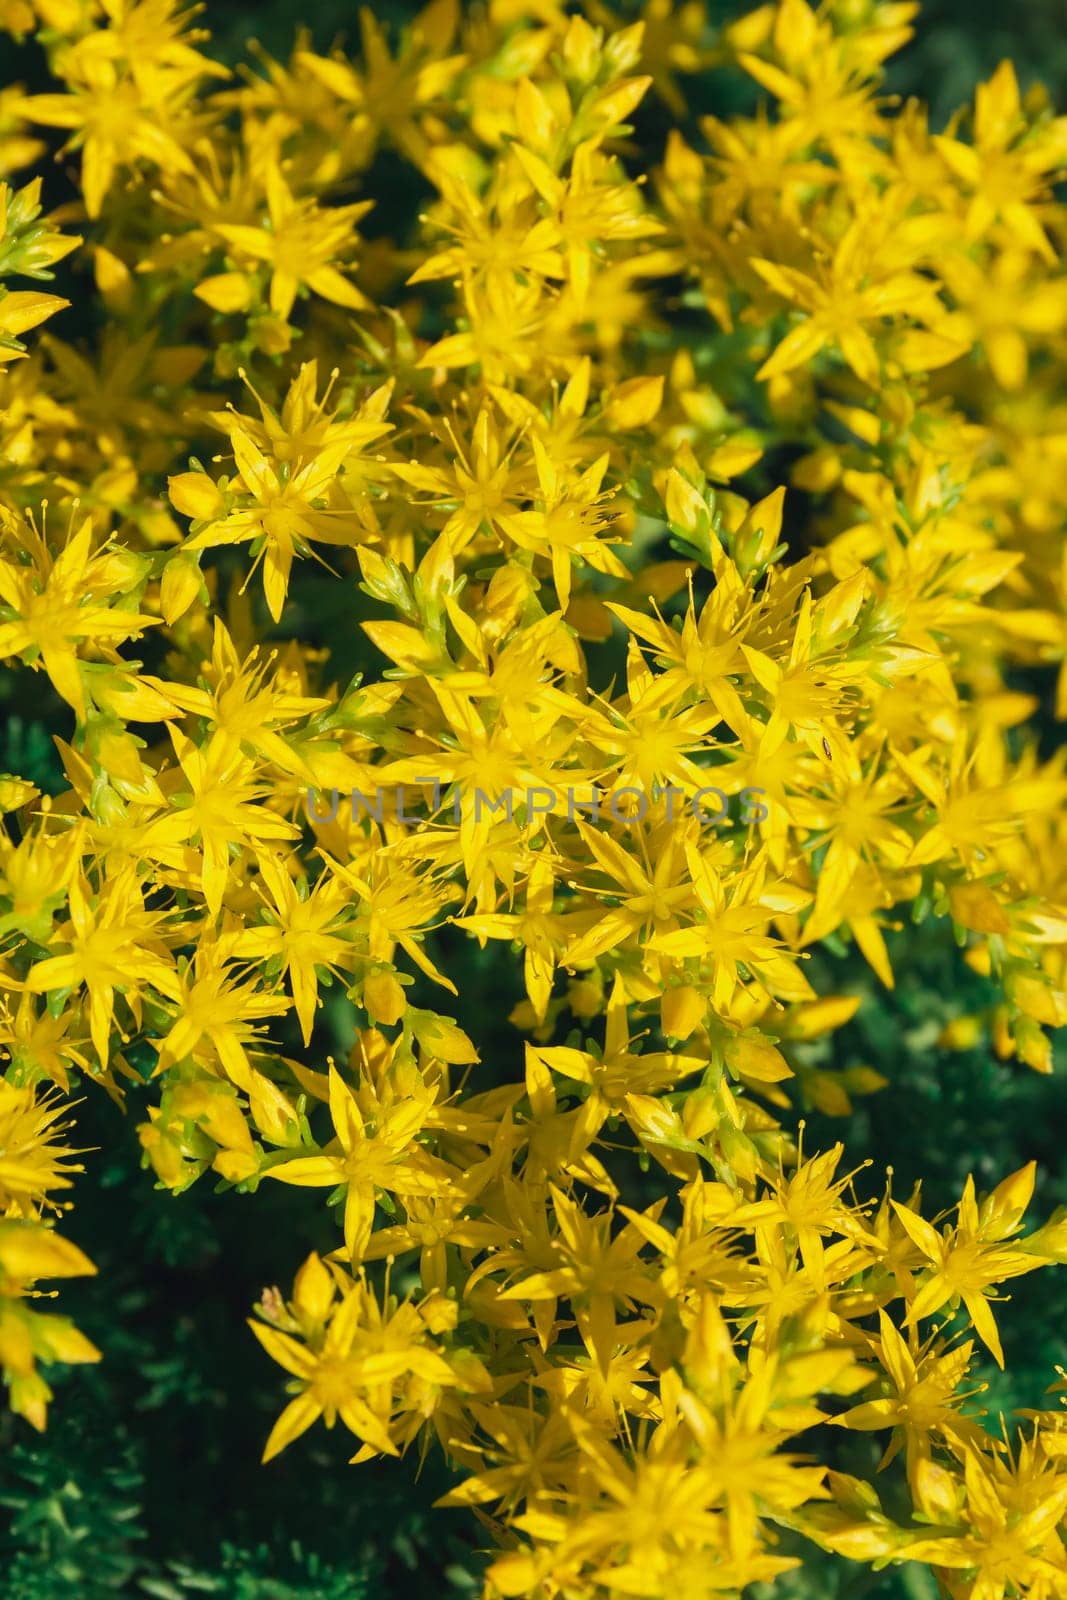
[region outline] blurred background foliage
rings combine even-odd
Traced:
[[[432,1457],[415,1482],[415,1460],[347,1467],[344,1439],[320,1428],[265,1469],[258,1457],[279,1403],[278,1372],[248,1333],[245,1318],[280,1272],[286,1285],[310,1248],[332,1248],[337,1230],[315,1193],[267,1187],[254,1197],[212,1192],[210,1177],[180,1197],[154,1190],[133,1131],[144,1110],[132,1103],[127,1116],[91,1093],[77,1108],[78,1142],[93,1149],[67,1230],[99,1263],[99,1277],[64,1286],[64,1309],[106,1353],[99,1367],[67,1369],[47,1433],[39,1439],[6,1412],[0,1414],[0,1600],[101,1600],[114,1595],[235,1600],[394,1600],[412,1595],[457,1600],[478,1592],[483,1530],[472,1513],[431,1509],[451,1480]],[[996,1063],[985,1044],[951,1052],[937,1046],[947,1022],[980,1010],[990,997],[953,944],[946,922],[930,922],[889,936],[897,986],[887,993],[852,951],[820,953],[810,977],[820,993],[863,994],[856,1019],[829,1040],[813,1044],[791,1089],[809,1148],[826,1148],[845,1135],[858,1193],[880,1197],[890,1168],[894,1192],[904,1199],[921,1176],[927,1212],[956,1201],[968,1170],[985,1189],[1032,1158],[1040,1164],[1035,1216],[1067,1201],[1063,1132],[1067,1125],[1067,1061],[1051,1078]],[[1025,83],[1043,80],[1061,106],[1067,98],[1067,0],[928,0],[914,41],[890,66],[889,91],[926,98],[940,124],[1007,55]],[[1000,1318],[1009,1377],[989,1363],[978,1372],[993,1408],[1038,1406],[1061,1353],[1067,1306],[1066,1274],[1020,1279]],[[253,40],[284,58],[297,27],[307,27],[318,48],[358,41],[358,14],[350,0],[209,0],[205,17],[220,57],[236,63]],[[518,961],[509,990],[493,957],[455,934],[434,953],[460,987],[455,1010],[483,1049],[483,1085],[514,1078],[521,1067],[521,1036],[507,1019],[522,990]],[[51,735],[65,724],[65,708],[42,697],[40,677],[0,674],[0,770],[16,771],[54,792],[64,786]],[[807,1550],[805,1568],[774,1585],[774,1600],[935,1600],[929,1573],[911,1566],[881,1575]],[[351,595],[297,590],[295,597],[325,643],[356,640]],[[858,1066],[871,1067],[887,1081],[879,1092],[856,1100],[848,1120],[829,1115],[825,1082]],[[713,72],[688,84],[692,117],[742,110],[744,86]],[[374,175],[378,232],[405,232],[419,202],[412,190]],[[841,1470],[864,1473],[878,1452],[869,1436],[828,1430]],[[6,58],[3,76],[39,86],[44,63],[31,44]],[[653,105],[638,131],[647,148],[656,149],[666,129],[665,113]],[[377,18],[403,25],[418,8],[388,0],[373,7]],[[343,1000],[330,1019],[337,1053],[349,1045]],[[746,9],[712,0],[716,23]],[[437,1004],[421,981],[412,996],[417,1004]],[[361,664],[338,651],[338,677]]]
[[[950,114],[1006,55],[1012,59],[1024,84],[1039,79],[1059,96],[1067,79],[1067,4],[1062,0],[924,0],[914,41],[897,57],[890,74],[891,90],[928,100],[937,119]],[[216,52],[232,62],[242,58],[249,40],[256,40],[272,54],[286,54],[294,25],[308,27],[315,45],[323,49],[338,41],[351,45],[358,37],[358,5],[351,0],[316,0],[313,6],[302,7],[293,0],[209,0],[207,20],[212,30]],[[421,7],[397,0],[377,0],[371,8],[377,18],[403,26]],[[754,8],[733,0],[708,0],[707,11],[713,24],[719,24]],[[625,0],[612,8],[626,20],[640,16],[641,4]],[[698,103],[698,96],[690,96],[695,113],[721,112],[721,103]]]

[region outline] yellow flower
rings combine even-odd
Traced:
[[[1067,162],[1067,117],[1059,117],[1031,131],[1027,124],[1012,63],[1003,61],[989,81],[978,87],[974,116],[974,144],[946,136],[935,139],[936,146],[952,171],[974,192],[967,211],[965,226],[968,240],[984,239],[997,221],[1009,229],[1020,242],[1052,263],[1056,257],[1036,211]]]
[[[93,1177],[59,1138],[81,1075],[121,1106],[136,1099],[144,1164],[175,1194],[207,1176],[254,1198],[266,1178],[336,1212],[335,1248],[304,1260],[289,1301],[267,1289],[254,1327],[289,1384],[268,1460],[321,1419],[355,1436],[354,1461],[435,1449],[497,1546],[486,1596],[735,1598],[804,1565],[807,1546],[869,1566],[923,1562],[954,1600],[1064,1594],[1064,1427],[1053,1410],[1029,1413],[1014,1444],[967,1378],[976,1349],[1004,1361],[991,1303],[1001,1282],[1067,1258],[1064,1216],[1023,1232],[1035,1166],[929,1220],[920,1193],[864,1200],[839,1143],[816,1151],[796,1131],[797,1100],[844,1119],[889,1077],[853,1059],[847,1024],[878,1024],[863,962],[886,987],[941,948],[987,991],[930,1028],[930,1052],[965,1044],[1046,1073],[1067,1014],[1067,761],[1042,750],[1043,691],[1067,654],[1062,168],[1067,124],[1005,64],[939,135],[924,107],[885,95],[884,61],[911,36],[913,6],[893,0],[772,0],[714,30],[700,0],[648,0],[639,16],[554,0],[434,1],[394,38],[365,11],[357,50],[316,54],[304,29],[289,56],[231,74],[172,0],[0,0],[0,23],[36,35],[52,79],[40,95],[0,89],[0,175],[41,155],[23,117],[68,132],[93,233],[92,272],[74,276],[79,345],[18,337],[67,303],[38,289],[77,241],[40,213],[40,178],[0,193],[0,646],[11,725],[0,795],[0,1358],[14,1411],[43,1427],[49,1364],[98,1356],[67,1320],[38,1311],[39,1283],[93,1270],[50,1223]],[[890,1495],[829,1466],[828,1420],[903,1458]],[[431,191],[425,215],[389,203],[387,236],[357,231],[392,174]],[[684,110],[677,78],[713,66],[732,76],[715,119]],[[669,129],[661,172],[635,111],[651,86],[687,132]],[[344,1062],[321,1061],[319,1018],[352,1041]],[[445,1017],[422,996],[424,978],[457,998]]]
[[[1004,1279],[1032,1271],[1040,1265],[1040,1258],[1003,1242],[1019,1229],[1019,1218],[1033,1190],[1035,1165],[1031,1163],[1000,1185],[991,1211],[982,1218],[976,1202],[973,1178],[968,1178],[959,1206],[957,1227],[941,1234],[911,1209],[894,1201],[895,1212],[922,1257],[934,1269],[924,1278],[909,1309],[909,1321],[915,1323],[938,1312],[943,1306],[963,1300],[977,1333],[1002,1368],[1005,1362],[986,1291]]]
[[[205,749],[198,749],[170,723],[169,730],[180,770],[173,809],[152,826],[150,838],[162,844],[197,842],[201,858],[199,880],[211,916],[220,912],[229,877],[230,849],[242,845],[257,850],[298,836],[298,830],[261,803],[268,791],[257,778],[255,764],[233,749],[232,742],[216,733]]]
[[[156,624],[158,619],[104,603],[122,587],[122,578],[107,550],[92,554],[92,520],[86,518],[75,532],[72,527],[60,556],[54,558],[40,535],[24,533],[25,545],[35,559],[35,565],[21,567],[0,559],[0,597],[13,620],[0,621],[0,658],[32,652],[31,660],[38,655],[55,688],[82,719],[87,715],[84,681],[77,648],[85,640],[119,643]]]
[[[416,1079],[408,1100],[384,1109],[378,1127],[369,1129],[356,1097],[331,1065],[329,1097],[337,1152],[297,1157],[266,1168],[265,1175],[296,1186],[341,1188],[345,1195],[344,1226],[345,1246],[353,1263],[358,1263],[371,1236],[376,1190],[402,1195],[447,1194],[453,1182],[451,1170],[416,1141],[431,1114],[434,1096]]]
[[[361,1443],[360,1457],[366,1453],[400,1454],[393,1437],[393,1413],[402,1391],[412,1385],[434,1388],[463,1384],[464,1380],[433,1346],[425,1309],[412,1303],[382,1307],[364,1280],[355,1281],[329,1311],[325,1329],[311,1348],[261,1321],[249,1324],[269,1355],[295,1377],[297,1394],[275,1423],[264,1450],[263,1461],[269,1461],[322,1416],[329,1428],[339,1419]]]
[[[68,93],[45,93],[26,97],[19,108],[23,115],[46,126],[73,130],[65,148],[82,150],[82,191],[88,217],[97,219],[119,168],[141,161],[165,172],[190,175],[194,167],[182,140],[189,138],[183,115],[190,96],[190,77],[187,71],[174,72],[156,68],[139,78],[105,55],[83,53],[72,58]]]
[[[225,497],[208,476],[198,471],[179,474],[168,480],[172,504],[198,526],[183,548],[193,551],[252,540],[258,548],[254,567],[264,561],[264,590],[272,617],[281,618],[295,555],[308,553],[311,540],[342,545],[355,542],[351,530],[337,525],[347,514],[340,507],[326,508],[324,501],[347,460],[358,453],[358,448],[390,430],[382,418],[390,392],[388,385],[370,397],[355,420],[334,425],[330,439],[293,461],[293,443],[300,440],[300,411],[275,428],[278,435],[274,464],[261,452],[251,432],[232,421],[229,432],[240,484]],[[315,368],[309,368],[307,382],[314,385]],[[287,429],[296,424],[295,442]],[[301,382],[300,391],[306,396],[308,386]]]
[[[370,309],[369,300],[339,271],[336,264],[351,252],[357,240],[353,225],[371,208],[371,201],[322,211],[312,200],[297,200],[291,193],[279,170],[272,164],[265,173],[269,223],[261,228],[217,222],[215,229],[236,257],[267,264],[271,271],[270,308],[284,320],[289,317],[301,285],[336,305],[354,309]]]
[[[754,257],[750,265],[779,297],[808,314],[805,320],[790,331],[756,374],[764,380],[780,377],[809,362],[826,346],[835,343],[856,376],[872,387],[880,381],[881,365],[875,337],[885,318],[905,314],[911,320],[936,327],[944,321],[945,309],[934,284],[913,270],[903,270],[888,261],[882,266],[872,251],[869,220],[861,214],[843,236],[828,266],[810,272]],[[948,347],[947,358],[964,351],[965,346]]]
[[[323,967],[337,975],[337,966],[351,961],[351,943],[340,931],[350,899],[344,886],[327,876],[312,889],[296,886],[278,860],[265,854],[260,857],[259,869],[274,905],[267,907],[267,924],[246,929],[235,937],[232,947],[234,956],[266,962],[272,969],[280,961],[279,975],[288,974],[305,1044],[310,1042],[318,996],[317,967]]]
[[[57,941],[70,946],[67,953],[50,956],[33,964],[26,979],[26,987],[35,994],[85,986],[89,995],[90,1035],[100,1066],[107,1066],[116,992],[132,991],[135,997],[146,984],[165,994],[170,986],[172,967],[160,930],[164,914],[145,908],[142,889],[132,868],[107,881],[95,895],[86,881],[75,879],[69,887],[69,920]]]

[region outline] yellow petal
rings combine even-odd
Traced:
[[[263,1452],[262,1461],[266,1463],[277,1455],[311,1426],[321,1414],[321,1407],[307,1395],[301,1395],[292,1401],[280,1415],[271,1431]]]
[[[168,495],[173,506],[182,514],[194,521],[207,522],[219,517],[225,508],[222,497],[215,482],[203,472],[190,471],[168,478]]]
[[[246,310],[252,302],[252,284],[247,275],[236,271],[213,275],[202,281],[194,290],[195,295],[214,310],[227,314]]]

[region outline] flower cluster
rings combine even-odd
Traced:
[[[973,1403],[967,1371],[981,1348],[1003,1365],[993,1291],[1010,1278],[1067,1258],[1064,1220],[1023,1232],[1033,1165],[929,1221],[920,1197],[857,1199],[839,1146],[805,1153],[789,1115],[805,1044],[846,1024],[861,1001],[811,980],[811,953],[852,947],[892,987],[891,929],[938,918],[995,998],[956,1029],[1043,1073],[1067,1009],[1067,769],[1037,739],[1035,687],[1060,666],[1057,715],[1067,714],[1066,277],[1062,269],[1067,124],[1004,63],[943,133],[881,91],[883,61],[908,40],[916,6],[891,0],[778,0],[717,29],[701,4],[652,0],[636,23],[602,5],[434,2],[396,39],[363,12],[361,48],[223,68],[173,0],[8,0],[0,24],[45,46],[52,91],[3,87],[0,172],[23,172],[51,141],[81,190],[42,221],[40,177],[0,194],[0,657],[16,684],[34,673],[64,771],[52,795],[15,773],[0,780],[0,1046],[0,1355],[15,1408],[41,1427],[48,1392],[33,1363],[96,1358],[69,1324],[26,1308],[34,1281],[92,1269],[43,1219],[47,1190],[68,1183],[54,1141],[58,1103],[77,1082],[136,1108],[146,1165],[175,1192],[207,1173],[247,1193],[267,1182],[316,1189],[338,1210],[338,1246],[257,1307],[256,1336],[293,1381],[268,1457],[321,1419],[351,1432],[358,1460],[437,1444],[498,1547],[486,1594],[584,1600],[733,1594],[797,1565],[797,1539],[864,1563],[927,1562],[953,1597],[1066,1596],[1067,1423],[1049,1409],[1012,1445]],[[483,1062],[474,1019],[432,1009],[463,941],[523,978],[513,1062]],[[881,1433],[903,1479],[897,1503],[821,1458],[826,1425]],[[822,1109],[847,1112],[878,1076],[804,1069],[803,1088]],[[694,118],[684,80],[727,72],[751,114]],[[308,795],[417,793],[420,827],[357,805],[311,810]],[[677,794],[677,813],[593,817],[597,794]],[[70,299],[6,286],[69,255]],[[454,809],[448,789],[515,795],[513,806]],[[721,795],[735,825],[701,827],[699,796]],[[672,130],[655,147],[638,134],[653,99]],[[566,812],[529,802],[537,791],[570,796]],[[400,204],[380,174],[410,172]]]

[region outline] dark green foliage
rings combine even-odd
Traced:
[[[62,1373],[47,1433],[39,1439],[6,1412],[0,1421],[0,1503],[9,1526],[0,1532],[0,1600],[102,1600],[106,1596],[211,1594],[227,1600],[346,1600],[424,1592],[459,1599],[474,1583],[480,1527],[466,1514],[431,1509],[452,1482],[439,1462],[431,1460],[417,1483],[415,1460],[348,1468],[349,1436],[318,1429],[305,1446],[262,1468],[258,1459],[278,1407],[277,1371],[249,1334],[245,1319],[263,1288],[281,1272],[287,1281],[308,1250],[338,1243],[332,1219],[312,1202],[294,1214],[284,1191],[266,1188],[255,1197],[214,1193],[208,1179],[178,1198],[154,1188],[150,1174],[140,1172],[133,1103],[126,1119],[103,1096],[92,1095],[76,1108],[79,1142],[96,1146],[66,1229],[94,1254],[100,1276],[65,1286],[65,1307],[104,1354],[101,1365]]]
[[[5,1461],[0,1505],[11,1523],[0,1547],[0,1593],[4,1600],[99,1600],[129,1591],[142,1566],[141,1546],[146,1535],[139,1523],[143,1485],[135,1447],[121,1433],[97,1431],[86,1417],[70,1412],[56,1417],[46,1439],[37,1444],[23,1437],[10,1449]]]
[[[857,1193],[879,1199],[890,1170],[895,1196],[906,1203],[915,1182],[922,1179],[924,1216],[956,1204],[968,1174],[973,1172],[977,1189],[986,1191],[1031,1160],[1038,1162],[1032,1216],[1040,1221],[1067,1202],[1067,1169],[1062,1132],[1067,1125],[1067,1064],[1061,1042],[1055,1074],[1043,1077],[1017,1064],[999,1064],[986,1040],[973,1049],[955,1052],[937,1047],[938,1037],[949,1020],[979,1011],[990,999],[990,987],[968,968],[952,939],[949,922],[931,919],[919,930],[911,928],[888,941],[898,986],[888,994],[866,968],[849,961],[843,974],[813,980],[819,992],[864,992],[864,1002],[853,1022],[830,1039],[825,1052],[834,1066],[870,1065],[888,1080],[887,1088],[857,1102],[847,1123],[808,1112],[806,1136],[816,1150],[844,1138],[848,1167],[871,1163],[856,1179]],[[983,1403],[995,1411],[1049,1404],[1042,1396],[1063,1357],[1062,1329],[1067,1321],[1067,1274],[1054,1271],[1017,1279],[1009,1286],[1010,1302],[998,1315],[1007,1371],[1002,1374],[988,1356],[974,1368],[976,1380],[990,1385]]]

